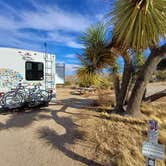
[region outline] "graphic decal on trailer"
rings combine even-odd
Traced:
[[[6,92],[12,89],[12,88],[17,86],[17,85],[20,80],[23,80],[23,75],[22,75],[16,71],[15,71],[11,69],[2,69],[1,67],[0,72],[0,87],[1,91]]]

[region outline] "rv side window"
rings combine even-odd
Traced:
[[[43,80],[44,76],[44,67],[43,63],[39,62],[26,62],[25,66],[26,70],[25,76],[26,74],[26,80],[32,81]]]

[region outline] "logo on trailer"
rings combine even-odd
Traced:
[[[25,53],[24,53],[20,51],[18,53],[22,56],[23,60],[29,61],[33,60],[32,56],[29,52]],[[36,53],[33,54],[36,55]]]

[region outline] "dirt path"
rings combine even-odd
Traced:
[[[59,104],[51,105],[47,108],[37,109],[31,110],[24,112],[14,113],[0,114],[0,165],[3,166],[65,166],[69,166],[100,165],[93,161],[93,156],[90,155],[89,145],[84,144],[78,140],[82,140],[84,133],[77,129],[83,127],[79,125],[79,121],[80,117],[85,118],[93,115],[94,113],[90,111],[86,111],[82,108],[91,104],[91,100],[78,96],[72,96],[69,89],[59,89],[57,93],[58,95]]]
[[[152,83],[148,84],[146,95],[147,96],[149,96],[164,90],[166,89],[166,82],[159,82],[157,83]]]

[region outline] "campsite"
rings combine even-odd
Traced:
[[[97,98],[93,93],[82,95],[72,95],[73,89],[68,87],[57,88],[57,102],[49,104],[49,107],[33,108],[31,110],[8,112],[4,112],[0,114],[0,144],[2,157],[1,164],[4,165],[11,165],[12,162],[16,165],[23,165],[27,166],[32,165],[65,165],[63,166],[72,165],[103,165],[103,163],[109,163],[110,157],[109,155],[115,153],[118,155],[113,157],[114,162],[118,162],[118,163],[130,160],[129,166],[137,162],[141,166],[145,161],[144,157],[141,154],[142,139],[147,137],[147,120],[152,118],[158,120],[160,123],[160,135],[159,139],[161,143],[166,144],[165,125],[165,98],[153,102],[153,106],[144,106],[142,110],[145,116],[143,119],[137,118],[122,117],[117,115],[111,115],[106,112],[95,111],[100,108],[94,105]],[[160,91],[165,88],[166,84],[165,83],[149,84],[149,89],[148,91],[149,95],[153,93],[153,90]],[[130,158],[130,154],[125,155],[120,159],[119,155],[123,155],[124,151],[120,148],[119,150],[117,146],[127,150],[132,150],[135,156],[140,156],[140,158]],[[159,161],[158,165],[165,166],[164,162]],[[116,142],[117,139],[120,141],[118,146]],[[127,144],[126,148],[126,141],[131,139]],[[154,114],[154,109],[158,110]],[[116,137],[118,133],[119,138]]]
[[[14,0],[0,0],[0,7],[0,123],[0,166],[145,166],[166,166],[166,62],[166,0],[79,0],[75,1],[71,0],[24,0],[20,1]]]

